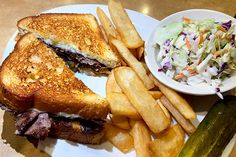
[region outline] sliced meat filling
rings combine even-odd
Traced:
[[[100,122],[84,120],[76,121],[68,121],[68,119],[64,118],[57,118],[53,120],[51,129],[50,134],[50,135],[48,136],[57,138],[59,137],[63,139],[69,139],[67,140],[78,142],[78,139],[80,143],[97,143],[97,139],[102,139],[102,138],[104,134],[103,129],[104,131],[103,123],[105,122]]]
[[[75,133],[71,131],[76,127],[77,131],[81,132],[82,134],[89,135],[95,135],[103,131],[104,126],[103,128],[104,121],[100,120],[85,120],[81,118],[76,118],[72,119],[61,117],[60,117],[46,113],[36,111],[32,110],[33,111],[28,111],[24,113],[21,113],[17,115],[16,124],[16,133],[20,135],[24,135],[32,137],[38,139],[44,139],[49,136],[56,137],[58,137],[63,136],[60,138],[71,136]],[[73,139],[74,142],[77,139]]]
[[[49,117],[48,113],[41,113],[40,115],[39,113],[37,120],[33,123],[34,124],[30,126],[24,134],[27,136],[31,136],[37,139],[45,139],[47,137],[51,127],[51,121]]]
[[[38,139],[44,139],[47,137],[50,130],[52,121],[51,120],[49,117],[48,113],[42,113],[38,111],[32,110],[26,112],[18,114],[16,117],[16,131],[15,133],[19,135],[24,135]]]
[[[70,67],[73,71],[78,71],[79,73],[81,68],[82,69],[86,68],[91,69],[96,72],[106,71],[110,71],[112,69],[107,67],[106,66],[95,59],[91,59],[82,55],[78,53],[74,53],[70,51],[54,46],[44,42],[46,45],[57,53],[57,55],[64,59],[64,61],[68,63]]]
[[[19,135],[20,135],[24,134],[29,127],[36,121],[39,114],[39,112],[35,111],[29,111],[27,112],[21,113],[16,116],[16,131],[15,133]]]
[[[86,120],[78,117],[74,118],[70,117],[69,119],[64,117],[35,110],[31,110],[21,113],[13,110],[0,103],[0,108],[12,113],[16,118],[16,134],[18,135],[25,136],[32,142],[37,146],[37,141],[42,140],[49,136],[50,137],[65,139],[81,143],[96,144],[100,143],[102,138],[104,134],[104,125],[105,121],[96,119],[97,120]]]

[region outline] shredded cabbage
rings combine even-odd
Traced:
[[[181,83],[189,85],[210,84],[215,90],[217,95],[222,96],[220,93],[220,86],[222,85],[222,81],[230,76],[236,68],[236,29],[235,24],[231,21],[221,22],[217,22],[213,19],[194,20],[186,18],[183,18],[183,21],[179,22],[171,23],[165,26],[158,29],[156,37],[156,42],[160,47],[160,51],[157,58],[159,69],[158,71],[164,72],[167,76],[172,78]]]

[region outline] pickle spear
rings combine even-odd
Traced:
[[[236,132],[236,96],[225,96],[224,99],[219,101],[211,108],[206,116],[200,124],[197,129],[190,137],[182,150],[179,155],[179,157],[219,157],[228,143]]]

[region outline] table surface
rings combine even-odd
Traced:
[[[22,1],[14,0],[1,0],[0,7],[0,33],[1,31],[0,40],[0,56],[2,56],[2,53],[8,40],[17,28],[16,27],[16,22],[20,19],[26,16],[33,15],[37,14],[48,9],[64,5],[73,4],[93,3],[96,4],[105,4],[108,2],[105,0],[46,0],[20,0]],[[153,17],[159,20],[171,14],[181,10],[196,8],[204,8],[211,9],[223,12],[232,16],[236,15],[236,10],[235,6],[236,0],[187,0],[128,0],[122,0],[123,4],[126,8],[138,11]]]
[[[16,24],[17,21],[25,16],[34,15],[49,9],[60,6],[71,4],[107,4],[107,1],[103,0],[37,0],[1,0],[0,5],[0,44],[0,60],[8,40],[17,29]],[[155,18],[159,20],[171,14],[181,10],[197,8],[211,9],[223,12],[231,16],[235,16],[236,10],[235,6],[236,0],[207,0],[209,1],[203,0],[144,0],[122,0],[124,7],[130,9],[138,11]],[[21,156],[21,154],[27,156],[48,156],[41,152],[36,149],[23,138],[15,136],[9,136],[5,133],[14,133],[14,121],[11,119],[9,114],[2,111],[0,111],[0,132],[3,139],[7,138],[7,142],[16,140],[21,141],[17,143],[12,142],[9,146],[9,144],[4,144],[4,140],[0,139],[0,157],[9,156]],[[2,125],[4,119],[8,119],[8,123],[4,123],[4,128]],[[8,128],[8,130],[4,129]],[[13,147],[14,149],[10,148]],[[19,152],[22,154],[17,153]]]

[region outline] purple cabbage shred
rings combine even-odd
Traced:
[[[169,69],[172,69],[172,66],[170,62],[166,62],[162,67],[163,68],[159,68],[158,71],[159,72],[165,72]]]
[[[162,72],[163,70],[164,69],[160,68],[159,67],[158,72]]]
[[[216,90],[215,88],[216,92],[220,92],[220,88],[216,88]]]
[[[218,70],[218,74],[222,73],[227,67],[227,63],[225,61],[221,66],[219,72]]]
[[[186,33],[182,31],[180,34],[180,35],[187,36],[187,34]]]
[[[234,46],[235,46],[235,35],[234,33],[231,37],[230,42],[231,45]]]
[[[171,40],[169,39],[167,39],[164,43],[163,45],[169,47],[167,46],[171,46],[170,45]]]
[[[165,69],[172,69],[172,66],[170,62],[169,61],[165,63],[163,67]]]
[[[231,19],[230,21],[224,23],[223,22],[221,26],[226,30],[228,31],[230,28],[232,23]]]

